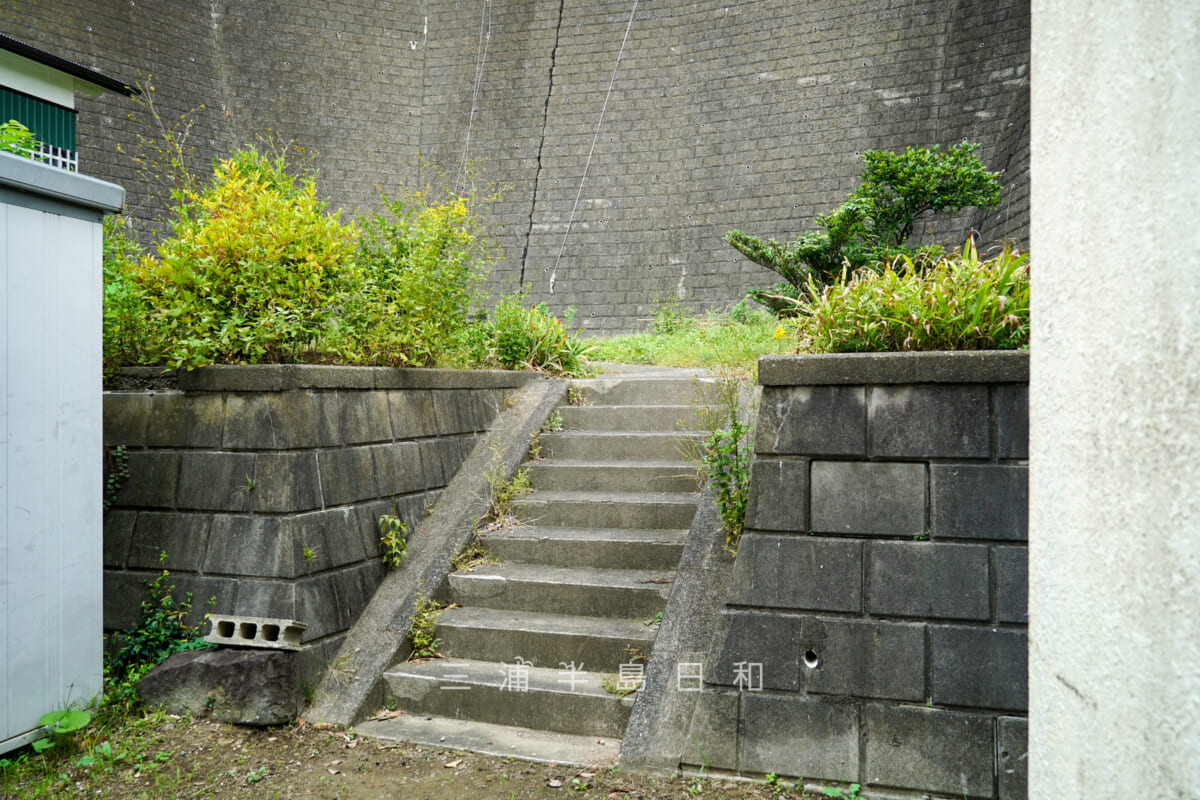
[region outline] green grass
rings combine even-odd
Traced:
[[[754,376],[758,356],[794,352],[795,342],[790,338],[775,338],[780,325],[773,315],[763,310],[748,310],[739,305],[730,313],[708,312],[698,316],[685,315],[674,309],[662,311],[657,315],[654,332],[591,340],[594,350],[587,356],[592,361],[669,366],[714,368]]]

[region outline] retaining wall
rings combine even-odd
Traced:
[[[307,681],[336,653],[338,646],[384,576],[377,519],[394,510],[413,533],[497,414],[507,393],[529,379],[529,374],[491,371],[398,370],[385,368],[264,366],[256,367],[210,367],[179,375],[177,389],[110,393],[104,395],[104,442],[128,448],[130,473],[104,520],[104,625],[110,631],[135,624],[146,581],[166,567],[178,591],[193,593],[193,621],[197,621],[212,597],[219,613],[295,619],[308,625],[302,639],[301,672]]]
[[[950,353],[765,358],[760,363],[761,398],[747,522],[715,634],[703,667],[703,678],[682,761],[697,767],[861,783],[865,789],[990,798],[1024,798],[1027,718],[1026,637],[1028,372],[1026,353]]]
[[[523,287],[559,315],[573,305],[584,328],[605,332],[641,328],[662,301],[677,300],[696,307],[728,306],[753,286],[773,285],[777,275],[746,260],[721,240],[729,229],[789,241],[843,200],[857,182],[864,150],[976,140],[987,165],[1003,172],[1006,202],[989,213],[971,212],[939,227],[939,238],[960,242],[974,226],[988,243],[1002,236],[1025,240],[1028,228],[1029,0],[824,0],[799,4],[788,0],[666,0],[636,6],[629,0],[496,1],[402,0],[139,2],[124,0],[38,0],[0,3],[0,30],[124,80],[153,75],[156,107],[169,125],[191,109],[191,167],[204,173],[210,160],[269,131],[306,149],[321,193],[346,210],[379,208],[379,187],[393,194],[443,170],[454,184],[463,162],[473,162],[480,180],[507,187],[486,220],[506,255],[493,271],[492,292]],[[149,149],[150,175],[135,164],[139,135],[153,136],[154,126],[126,97],[79,97],[80,169],[128,187],[131,214],[162,230],[162,190]]]

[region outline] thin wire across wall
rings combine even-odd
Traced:
[[[485,67],[491,34],[491,0],[483,0],[483,4],[479,37],[477,43],[476,69],[467,133],[457,175],[455,181],[455,192],[461,192],[462,186],[462,181],[468,160],[471,135],[474,117],[478,108],[478,100],[482,75]]]
[[[605,113],[612,91],[618,69],[623,57],[623,53],[632,25],[639,0],[634,0],[624,35],[610,79],[609,85],[583,171],[574,203],[563,238],[549,280],[549,293],[553,296],[558,265],[565,250],[566,244],[580,200],[595,146],[599,136]]]

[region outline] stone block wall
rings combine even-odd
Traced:
[[[399,370],[376,368],[268,366],[264,367],[210,367],[179,375],[177,389],[107,392],[104,398],[104,444],[127,447],[129,473],[104,523],[104,617],[106,630],[124,629],[136,623],[146,581],[166,567],[178,594],[193,593],[193,621],[198,621],[212,597],[218,613],[295,619],[306,624],[300,668],[307,681],[328,661],[383,577],[378,518],[396,512],[416,537],[427,512],[501,408],[505,393],[528,380],[527,374],[486,371]]]
[[[484,181],[507,188],[485,220],[504,252],[488,286],[493,294],[522,287],[560,315],[573,306],[586,330],[608,332],[640,329],[664,300],[709,308],[730,306],[750,287],[775,284],[777,275],[746,260],[721,240],[731,228],[783,241],[800,235],[851,192],[862,169],[863,150],[976,141],[989,168],[1003,172],[1005,203],[990,212],[968,212],[937,228],[936,239],[959,244],[974,226],[988,243],[1000,238],[1028,239],[1029,0],[962,0],[937,4],[912,0],[766,0],[732,5],[724,0],[665,0],[636,6],[628,0],[472,0],[273,0],[154,3],[123,0],[36,0],[0,4],[0,30],[125,81],[153,76],[158,111],[169,124],[192,109],[191,167],[204,175],[210,160],[269,131],[302,147],[318,172],[318,190],[348,213],[380,207],[379,188],[393,194],[443,174],[457,186],[465,163]],[[164,231],[161,182],[135,165],[139,135],[153,135],[153,123],[126,98],[80,96],[80,154],[83,171],[127,187],[131,215]]]
[[[823,782],[858,782],[868,791],[1011,799],[1024,797],[1027,714],[1026,630],[1028,373],[1026,353],[937,353],[767,358],[760,363],[761,397],[747,521],[721,615],[704,668],[704,684],[691,725],[685,763],[760,775],[769,772]]]

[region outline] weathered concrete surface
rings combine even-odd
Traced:
[[[1025,351],[958,351],[950,352],[819,354],[764,356],[759,361],[759,383],[763,386],[782,386],[948,383],[1023,383],[1029,380],[1029,353]]]
[[[408,550],[399,568],[386,576],[321,678],[313,705],[306,714],[307,720],[348,726],[363,719],[383,703],[382,675],[403,653],[415,603],[436,593],[449,572],[451,559],[465,546],[487,505],[489,472],[510,476],[525,457],[531,440],[566,393],[566,381],[539,380],[526,383],[490,430],[482,437],[439,499],[428,519],[410,535]]]
[[[681,762],[698,763],[700,755],[689,750],[688,732],[699,692],[680,691],[677,676],[678,664],[701,663],[705,658],[716,622],[720,614],[734,561],[722,548],[722,524],[709,492],[704,492],[692,523],[654,646],[646,667],[643,688],[638,694],[621,743],[620,762],[632,769],[659,774],[670,774],[677,770]],[[736,697],[733,710],[736,729]]]
[[[482,434],[497,417],[508,393],[532,377],[520,373],[285,365],[204,368],[174,378],[171,389],[105,393],[105,444],[127,448],[129,474],[105,520],[105,626],[115,630],[135,625],[144,582],[166,567],[180,594],[190,591],[200,601],[215,597],[214,611],[242,616],[289,618],[308,624],[301,641],[301,678],[313,683],[385,573],[377,524],[381,516],[395,514],[414,531]],[[204,605],[196,602],[190,622],[199,623]],[[130,370],[141,380],[146,370]],[[191,389],[179,391],[181,378]]]
[[[403,714],[389,719],[364,721],[355,726],[355,730],[361,735],[384,742],[408,742],[439,748],[453,748],[504,758],[542,763],[605,767],[617,759],[620,743],[618,739],[565,734],[462,719],[451,719]]]
[[[1030,790],[1037,798],[1162,796],[1195,797],[1200,791],[1200,406],[1200,227],[1200,138],[1200,47],[1196,5],[1176,2],[1052,2],[1034,1],[1033,49],[1039,75],[1033,86],[1035,198],[1033,237],[1033,341],[1030,448]]]
[[[252,649],[219,649],[176,653],[143,677],[138,687],[139,698],[147,706],[160,706],[169,713],[207,715],[221,722],[259,726],[280,725],[295,719],[303,700],[299,677],[299,653],[291,651]]]

